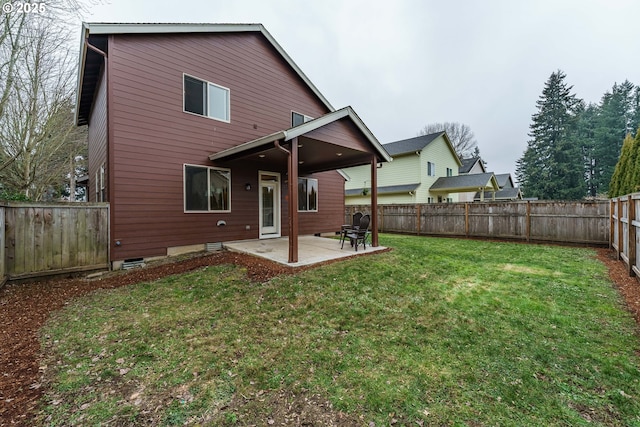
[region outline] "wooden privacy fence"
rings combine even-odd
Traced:
[[[637,229],[640,227],[640,193],[632,194],[611,199],[611,237],[612,247],[616,252],[618,259],[620,259],[626,264],[629,274],[640,276],[640,234]]]
[[[109,206],[105,203],[71,203],[59,204],[17,203],[9,202],[0,205],[0,283],[4,278],[16,279],[95,269],[108,268],[109,264],[108,244],[109,240]]]
[[[379,231],[429,235],[513,239],[528,241],[557,242],[574,244],[609,245],[610,206],[609,201],[524,201],[520,202],[492,202],[468,203],[379,205],[377,214]],[[359,206],[346,206],[345,220],[350,224],[352,214],[358,211],[369,213],[370,205]]]

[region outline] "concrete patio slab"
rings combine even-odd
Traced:
[[[306,266],[330,260],[338,259],[360,254],[366,254],[383,250],[387,248],[382,246],[374,247],[367,245],[366,250],[359,246],[357,253],[347,240],[342,250],[340,241],[335,239],[315,236],[299,236],[298,241],[299,252],[298,257],[298,262],[294,263],[288,263],[288,237],[268,239],[237,241],[224,243],[224,247],[232,251],[250,254],[264,258],[292,267]]]

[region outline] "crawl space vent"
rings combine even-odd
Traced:
[[[128,259],[123,262],[122,267],[123,270],[126,270],[138,267],[143,267],[145,266],[144,259],[142,258],[137,258],[135,259]]]
[[[222,249],[222,244],[221,242],[218,242],[214,243],[206,243],[205,248],[206,246],[206,251],[210,252],[223,250]]]

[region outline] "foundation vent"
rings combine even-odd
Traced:
[[[128,259],[123,262],[122,267],[123,270],[126,270],[134,268],[143,267],[145,266],[144,259],[142,258],[137,258],[135,259]]]
[[[205,246],[206,251],[209,252],[219,251],[222,250],[222,242],[218,242],[214,243],[206,243]]]

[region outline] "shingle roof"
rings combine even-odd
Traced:
[[[444,134],[444,132],[438,132],[432,134],[420,136],[408,139],[388,143],[383,145],[387,152],[392,156],[401,155],[403,154],[417,152],[422,150],[433,141],[440,136]]]
[[[516,200],[523,199],[519,188],[508,188],[510,187],[497,191],[495,194],[495,200]],[[492,192],[485,192],[485,200],[490,200],[494,199]],[[474,200],[480,200],[480,194],[478,191],[474,197]]]
[[[504,188],[505,186],[508,188],[512,188],[514,187],[512,178],[510,173],[505,173],[507,174],[497,174],[495,175],[497,180],[500,187],[500,188]]]
[[[462,175],[447,177],[441,177],[436,180],[434,184],[430,187],[430,191],[444,191],[451,190],[460,191],[466,189],[476,189],[490,185],[498,186],[493,173],[483,173],[481,174],[476,174]]]
[[[480,157],[472,157],[470,158],[465,158],[461,159],[462,164],[463,165],[459,167],[459,172],[460,174],[464,174],[469,173],[469,172],[477,162],[481,160]]]
[[[404,185],[397,185],[381,187],[378,187],[378,194],[384,194],[401,193],[413,191],[417,189],[420,184],[408,184]],[[364,188],[360,188],[358,189],[351,189],[345,190],[345,196],[357,196],[362,195]]]

